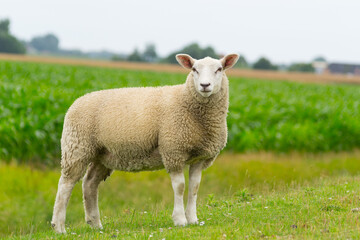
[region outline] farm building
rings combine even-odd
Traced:
[[[314,66],[315,72],[315,73],[319,74],[323,74],[326,70],[328,65],[325,59],[321,57],[319,57],[315,59],[314,60],[312,64],[313,68]]]
[[[321,58],[317,58],[311,63],[315,70],[315,73],[320,74],[326,73],[335,74],[357,75],[360,75],[360,65],[353,64],[339,63],[327,63],[325,59],[320,57]]]
[[[350,64],[336,63],[332,63],[328,65],[327,70],[329,73],[336,74],[343,74],[356,75],[360,75],[360,65]]]

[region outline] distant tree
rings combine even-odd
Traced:
[[[182,49],[174,52],[172,53],[162,60],[162,62],[173,63],[173,64],[177,63],[175,56],[179,53],[183,53],[191,55],[193,58],[198,59],[200,59],[209,56],[209,57],[218,58],[218,56],[215,52],[215,50],[211,47],[201,48],[197,43],[193,43],[191,44],[186,46]]]
[[[127,58],[126,60],[128,61],[139,62],[143,62],[144,60],[142,56],[138,50],[139,49],[135,49]]]
[[[25,47],[17,38],[13,36],[9,33],[10,25],[10,21],[7,19],[3,20],[0,20],[0,52],[9,53],[24,54],[26,51]]]
[[[253,67],[254,69],[265,70],[277,70],[277,66],[273,65],[272,64],[269,60],[264,57],[261,57],[258,61],[254,63]]]
[[[211,47],[209,46],[205,48],[201,51],[200,52],[199,57],[198,55],[198,59],[203,58],[208,56],[213,58],[217,58],[219,57],[218,54],[216,54],[215,50]],[[199,47],[200,49],[202,48],[200,47]]]
[[[325,58],[321,56],[317,56],[319,57],[314,58],[313,62],[327,62]]]
[[[59,39],[53,34],[47,34],[43,36],[38,36],[33,38],[30,42],[30,45],[40,52],[57,52],[59,49]]]
[[[145,49],[142,55],[142,58],[147,62],[155,62],[157,60],[158,56],[156,50],[156,48],[154,44],[150,44],[146,45]]]
[[[249,65],[246,60],[244,56],[242,55],[240,55],[238,61],[235,66],[235,67],[240,68],[248,68],[249,66]]]
[[[288,71],[295,72],[314,72],[315,70],[311,63],[295,63],[289,66]]]
[[[5,20],[0,20],[0,32],[10,33],[9,32],[10,20],[8,19],[3,19]]]

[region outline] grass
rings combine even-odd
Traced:
[[[198,216],[203,225],[189,226],[183,228],[173,227],[171,217],[173,196],[169,177],[164,171],[136,173],[138,174],[115,172],[100,188],[99,202],[104,231],[92,230],[85,224],[80,184],[76,185],[68,207],[67,218],[67,236],[55,235],[49,227],[59,174],[59,170],[44,169],[40,170],[27,165],[1,164],[0,171],[0,237],[6,239],[48,239],[52,238],[75,239],[107,239],[111,238],[128,239],[237,239],[280,238],[311,239],[315,238],[334,239],[359,238],[359,213],[351,210],[359,207],[360,171],[360,152],[339,154],[291,155],[276,155],[267,153],[242,155],[222,154],[212,167],[205,171],[199,193]]]
[[[229,132],[229,138],[227,150],[235,152],[256,152],[260,151],[285,152],[315,152],[344,151],[360,148],[360,101],[359,94],[360,86],[354,85],[324,85],[306,84],[277,81],[266,81],[244,78],[230,78],[230,108],[228,120]],[[183,83],[186,75],[178,73],[167,73],[133,70],[110,69],[94,67],[0,61],[0,158],[9,162],[14,159],[20,162],[38,162],[49,165],[57,165],[60,157],[60,141],[63,119],[67,109],[77,97],[89,92],[102,89],[121,87],[172,85]]]

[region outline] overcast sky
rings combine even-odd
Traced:
[[[20,39],[29,40],[34,36],[51,32],[59,36],[61,48],[77,48],[83,50],[110,50],[118,52],[129,53],[136,47],[143,49],[146,43],[154,43],[159,54],[163,56],[192,42],[197,42],[204,46],[211,45],[220,53],[230,53],[234,52],[244,54],[249,61],[253,61],[262,55],[277,63],[287,63],[297,61],[309,61],[320,55],[331,61],[339,61],[360,63],[360,0],[354,0],[223,0],[219,1],[207,0],[183,0],[179,1],[159,0],[138,1],[106,0],[99,1],[83,0],[1,0],[0,18],[8,17],[11,21],[11,32]]]

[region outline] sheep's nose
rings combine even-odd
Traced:
[[[200,83],[200,84],[204,89],[208,87],[209,85],[210,87],[210,83],[205,83],[207,84]]]

